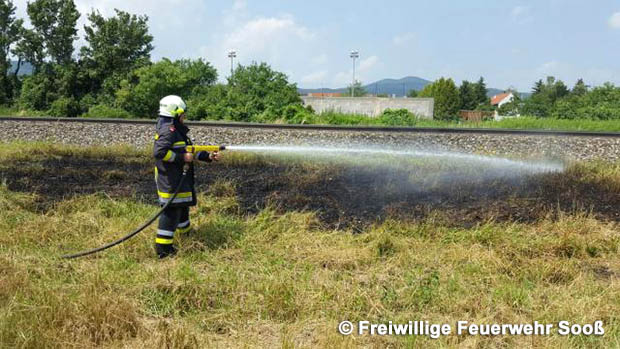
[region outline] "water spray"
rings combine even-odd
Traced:
[[[367,147],[369,146],[355,148],[332,146],[321,147],[313,146],[264,145],[238,145],[234,146],[228,146],[226,149],[256,153],[263,153],[287,155],[303,155],[307,157],[341,157],[345,160],[347,155],[361,155],[390,156],[403,157],[413,159],[431,159],[460,161],[471,163],[476,163],[507,170],[517,170],[523,173],[534,173],[559,172],[564,170],[564,165],[558,162],[517,160],[501,157],[471,154],[457,152],[447,151],[413,150],[400,150],[387,148]]]

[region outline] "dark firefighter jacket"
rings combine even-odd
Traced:
[[[154,148],[155,166],[155,179],[157,187],[159,202],[162,205],[169,201],[180,182],[182,176],[184,163],[183,154],[186,152],[185,147],[192,144],[187,134],[190,130],[175,118],[159,117],[156,129]],[[170,205],[170,207],[177,207],[194,206],[196,203],[196,197],[194,185],[194,170],[193,163],[190,163],[188,172],[185,180],[176,197]],[[209,152],[201,152],[196,155],[196,159],[204,161],[209,161]]]

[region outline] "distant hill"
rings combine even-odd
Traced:
[[[412,76],[399,79],[383,79],[363,86],[367,92],[371,94],[381,94],[394,95],[401,97],[409,91],[413,89],[418,91],[423,89],[427,85],[431,83],[431,81],[416,77],[410,77]],[[300,94],[316,93],[342,93],[347,91],[347,87],[333,89],[327,88],[309,89],[299,88],[298,90]]]
[[[394,95],[397,97],[402,97],[412,89],[419,91],[432,82],[432,81],[417,77],[410,76],[399,79],[383,79],[363,86],[369,94],[377,95],[376,94]],[[310,93],[343,93],[347,91],[346,87],[332,89],[328,88],[305,89],[303,88],[298,88],[298,92],[303,95]],[[488,88],[487,95],[490,97],[504,92],[504,90],[495,88]],[[529,97],[530,93],[520,93],[521,97],[524,98]]]
[[[411,89],[418,91],[422,90],[424,87],[433,82],[417,77],[413,77],[409,76],[401,79],[383,79],[373,83],[364,86],[367,92],[373,94],[380,94],[395,95],[401,97],[407,94]]]
[[[33,69],[32,65],[26,62],[25,62],[21,64],[21,66],[18,75],[31,75],[33,71]],[[11,64],[10,73],[13,73],[17,67],[17,61],[11,61]]]

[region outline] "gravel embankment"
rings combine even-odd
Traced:
[[[449,133],[423,133],[339,131],[241,128],[229,127],[197,126],[193,125],[191,134],[196,144],[253,145],[294,145],[317,146],[325,145],[352,146],[370,145],[401,149],[420,149],[449,150],[467,153],[475,153],[570,159],[575,160],[589,160],[598,159],[615,161],[620,159],[620,138],[602,137],[548,136]],[[72,123],[47,121],[27,122],[1,120],[0,141],[46,141],[82,145],[130,144],[139,147],[144,147],[153,143],[154,125],[115,124],[107,123]]]

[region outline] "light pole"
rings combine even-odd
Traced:
[[[351,89],[351,97],[354,97],[354,89],[356,81],[355,78],[355,62],[356,58],[359,58],[359,52],[357,51],[351,51],[350,56],[353,60],[353,75]]]
[[[233,72],[233,60],[236,56],[236,51],[232,50],[228,52],[228,57],[230,58],[231,62],[231,78],[232,80]]]

